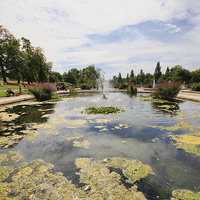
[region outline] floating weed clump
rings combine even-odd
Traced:
[[[68,141],[76,139],[79,139],[84,136],[77,136],[75,137],[68,137],[66,138]]]
[[[73,145],[74,147],[78,147],[89,148],[90,144],[89,141],[85,140],[83,142],[75,141],[73,141]]]
[[[80,182],[84,184],[82,188],[78,188],[73,184],[59,172],[54,174],[50,172],[54,165],[45,163],[41,160],[35,160],[28,164],[22,164],[10,166],[1,166],[0,171],[1,172],[0,181],[5,181],[0,183],[0,195],[2,199],[64,199],[69,200],[78,199],[86,199],[90,200],[97,199],[136,199],[146,199],[142,192],[137,191],[137,186],[133,184],[135,181],[147,176],[149,174],[154,174],[149,166],[145,165],[138,161],[123,159],[119,158],[107,159],[91,162],[91,160],[87,158],[78,158],[75,162],[76,166],[81,170],[76,174],[80,175]],[[110,167],[121,169],[124,175],[128,178],[128,181],[134,185],[128,189],[121,183],[121,175],[113,171],[110,171]],[[1,163],[9,156],[14,154],[14,152],[0,154]],[[9,176],[12,181],[6,182],[6,180]]]
[[[20,140],[21,139],[25,136],[21,135],[11,134],[13,135],[5,136],[7,137],[1,136],[0,139],[0,147],[7,148],[10,146],[12,146],[14,144],[18,143]]]
[[[170,137],[175,141],[176,141],[175,146],[176,144],[177,148],[181,148],[190,153],[197,154],[195,155],[200,156],[200,131],[199,133],[200,127],[195,126],[191,125],[188,121],[183,118],[186,117],[193,117],[197,118],[199,116],[195,115],[189,115],[181,113],[177,118],[179,121],[180,122],[171,127],[167,127],[154,125],[155,126],[149,125],[147,125],[148,127],[157,128],[157,129],[170,131],[169,134]],[[180,135],[172,134],[170,132],[179,130],[182,129],[188,130],[194,132],[189,134],[184,134]],[[155,141],[153,140],[152,140],[153,142]]]
[[[2,121],[7,121],[5,122],[11,121],[17,119],[20,115],[13,113],[11,113],[1,112],[0,115]]]
[[[115,114],[125,112],[125,110],[117,107],[109,106],[111,107],[89,107],[84,109],[86,110],[81,113],[88,114],[96,114],[94,115],[99,114]]]
[[[41,160],[35,160],[28,165],[20,167],[12,176],[12,182],[0,182],[0,195],[2,199],[66,199],[68,200],[77,199],[78,194],[81,190],[77,188],[68,180],[60,173],[51,174],[50,171],[53,166],[54,165],[46,164]],[[7,169],[8,176],[14,169],[13,167]],[[6,178],[6,174],[4,171],[5,176]]]
[[[88,196],[88,199],[146,199],[143,193],[137,191],[137,186],[133,184],[135,183],[135,181],[145,177],[149,174],[153,174],[152,170],[150,166],[144,165],[139,161],[123,159],[119,158],[105,159],[102,161],[96,161],[92,162],[87,158],[78,158],[75,162],[76,166],[82,169],[76,174],[80,175],[80,182],[84,183],[82,189],[85,193],[86,197]],[[128,178],[126,181],[134,185],[132,187],[128,189],[121,183],[120,178],[121,180],[121,175],[113,171],[111,173],[110,168],[117,168],[121,169],[123,174]]]
[[[171,138],[176,141],[176,144],[177,148],[181,148],[190,153],[193,153],[197,155],[198,156],[200,156],[200,131],[199,133],[191,134],[175,135],[170,135]]]
[[[172,192],[172,196],[171,200],[196,200],[200,199],[200,192],[196,193],[193,192],[189,190],[175,190]]]

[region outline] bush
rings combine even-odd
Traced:
[[[80,88],[81,86],[81,89],[85,90],[83,89],[86,89],[90,90],[91,89],[91,85],[85,84],[81,84]]]
[[[119,85],[119,89],[126,89],[128,87],[127,84],[123,84],[125,83]]]
[[[132,85],[129,85],[127,89],[127,93],[131,95],[132,96],[137,94],[137,87]]]
[[[190,83],[185,86],[190,89],[191,89],[195,83]]]
[[[29,86],[28,87],[29,91],[33,94],[38,101],[43,101],[51,99],[54,93],[54,90],[52,86],[48,83],[39,83],[37,84],[33,84]]]
[[[200,91],[200,83],[196,83],[198,84],[193,84],[191,88],[193,92],[194,91]]]
[[[71,86],[69,89],[70,93],[70,96],[75,97],[77,94],[77,92],[74,87]]]
[[[171,82],[169,83],[168,82],[164,83],[158,84],[156,88],[155,89],[155,90],[152,95],[154,97],[152,98],[167,100],[171,100],[175,98],[178,94],[180,90],[180,83],[176,82]]]
[[[145,86],[147,86],[147,88],[153,88],[153,84],[149,83]]]

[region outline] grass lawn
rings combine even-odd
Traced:
[[[18,86],[17,81],[8,81],[8,84],[3,86],[1,84],[3,82],[0,82],[0,93],[0,97],[7,96],[6,93],[7,89],[10,88],[12,88],[10,89],[15,91],[13,92],[18,92],[19,94],[19,84]],[[24,88],[23,84],[21,87],[22,94],[28,94],[28,89],[26,88]]]

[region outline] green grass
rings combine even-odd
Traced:
[[[0,97],[4,97],[8,95],[6,93],[7,89],[1,90],[0,88]],[[22,89],[21,92],[22,90],[22,94],[29,94],[28,90],[26,89]],[[16,88],[14,92],[20,93],[19,92],[19,88]],[[13,90],[13,89],[12,88],[12,90]],[[16,91],[16,89],[17,89],[17,90]]]
[[[13,91],[19,93],[19,84],[18,86],[17,81],[11,81],[6,85],[2,86],[1,83],[3,82],[0,82],[0,97],[4,97],[7,96],[6,92],[8,88],[11,88],[11,90],[15,90]],[[24,88],[23,84],[21,87],[22,94],[29,94],[28,89],[26,88]]]

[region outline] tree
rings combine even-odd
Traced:
[[[145,75],[144,82],[145,86],[147,84],[152,84],[153,82],[153,75],[149,74],[151,73],[146,73]]]
[[[118,82],[119,84],[123,82],[122,80],[122,76],[120,72],[119,73],[118,78]]]
[[[157,83],[159,78],[160,78],[162,74],[161,69],[160,62],[157,62],[157,63],[154,74],[155,82]]]
[[[7,29],[0,25],[0,73],[2,77],[4,82],[7,82],[7,74],[12,71],[13,68],[16,63],[18,58],[17,54],[19,53],[19,46],[20,46],[19,42]]]
[[[144,74],[143,69],[141,69],[140,72],[140,83],[144,84],[145,78],[145,72]]]
[[[55,81],[58,82],[62,82],[63,78],[63,76],[58,72],[51,71],[51,74]]]
[[[32,47],[31,44],[30,40],[26,39],[27,38],[22,37],[22,44],[23,44],[22,48],[24,52],[25,56],[25,60],[26,66],[25,64],[23,75],[23,79],[28,81],[28,83],[35,81],[40,82],[45,82],[49,80],[49,74],[51,67],[51,63],[47,63],[46,60],[45,56],[42,49],[39,47]]]
[[[178,65],[174,66],[176,67],[171,68],[171,74],[172,80],[178,82],[182,82],[189,83],[191,79],[191,72],[190,74],[189,70],[183,69],[182,66]]]
[[[30,40],[27,39],[23,37],[21,38],[22,42],[22,48],[25,54],[25,61],[26,63],[23,74],[23,79],[28,81],[29,85],[30,83],[31,82],[36,81],[37,77],[37,73],[36,66],[34,64],[34,49],[31,45],[31,44]]]
[[[198,83],[200,83],[200,69],[198,69],[196,70],[191,72],[191,82]]]
[[[134,82],[135,81],[134,78],[135,77],[134,72],[135,71],[131,70],[129,81],[130,82]]]
[[[43,51],[40,47],[36,47],[33,52],[33,60],[31,60],[35,63],[31,63],[35,66],[37,73],[37,77],[36,81],[39,82],[48,82],[49,78],[49,74],[50,68],[46,62],[46,59],[44,55]]]

